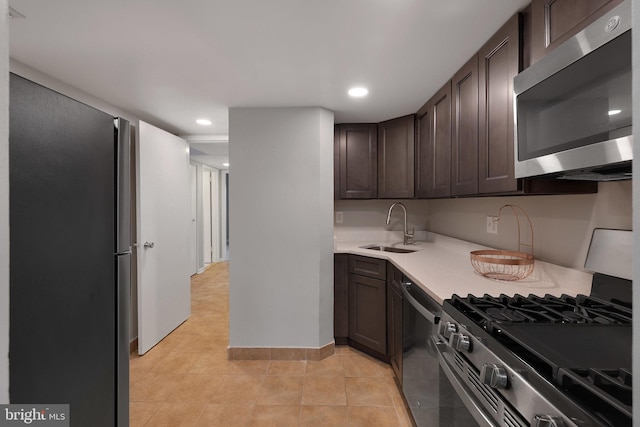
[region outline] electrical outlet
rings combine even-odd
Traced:
[[[487,216],[486,227],[486,232],[492,234],[498,234],[498,217],[494,216]]]
[[[335,222],[338,224],[342,224],[343,222],[343,212],[335,212]]]

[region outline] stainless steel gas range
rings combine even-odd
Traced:
[[[632,312],[631,307],[589,296],[538,296],[493,297],[486,295],[482,297],[454,297],[445,301],[438,335],[433,338],[438,349],[441,366],[479,425],[516,427],[579,426],[632,426],[631,353],[631,334]]]

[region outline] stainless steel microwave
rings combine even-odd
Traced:
[[[514,78],[515,154],[515,174],[517,178],[547,175],[563,178],[606,181],[631,178],[632,145],[632,95],[631,0],[626,0]]]

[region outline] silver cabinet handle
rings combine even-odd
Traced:
[[[144,248],[153,248],[155,246],[154,242],[145,242],[144,244]]]

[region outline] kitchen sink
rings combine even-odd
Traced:
[[[374,245],[370,245],[368,246],[363,246],[360,248],[386,252],[399,253],[410,253],[415,252],[415,250],[400,248],[390,246]]]

